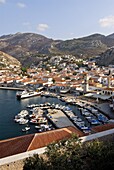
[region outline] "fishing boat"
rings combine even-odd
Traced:
[[[97,119],[98,117],[98,120],[104,123],[108,123],[109,121],[109,119],[105,116],[103,114],[99,113]]]
[[[41,126],[35,126],[36,129],[41,129]]]
[[[99,120],[96,119],[91,117],[88,117],[87,119],[90,124],[92,125],[96,125],[100,124]]]
[[[27,116],[29,114],[27,110],[23,110],[19,113],[18,114],[18,115],[21,119],[23,116],[23,118]]]
[[[18,123],[21,124],[27,124],[29,120],[27,119],[21,118],[20,122]]]
[[[27,126],[21,130],[24,132],[25,132],[31,129],[30,128],[30,127]]]
[[[61,88],[60,93],[64,93],[64,94],[69,92],[71,90],[69,89],[62,89]]]

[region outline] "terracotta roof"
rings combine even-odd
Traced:
[[[92,128],[93,131],[96,132],[100,132],[105,131],[111,129],[113,129],[114,128],[114,124],[113,124],[109,123],[111,124],[100,125]]]
[[[31,135],[23,136],[19,137],[6,140],[0,141],[0,158],[1,158],[17,154],[24,152],[27,150],[34,136],[33,134]]]
[[[25,78],[27,79],[23,79],[22,82],[29,82],[33,80],[30,78]]]
[[[65,138],[69,138],[70,137],[72,133],[76,133],[79,137],[84,136],[84,133],[77,129],[73,127],[65,127],[67,128],[63,128],[46,132],[33,134],[23,136],[9,139],[7,140],[0,141],[0,158],[1,158],[17,154],[32,150],[39,148],[44,147],[53,142],[61,140]]]
[[[67,127],[69,128],[64,128],[57,130],[52,131],[50,132],[39,134],[35,134],[34,139],[33,139],[31,144],[29,148],[28,147],[28,151],[31,150],[32,150],[46,146],[51,143],[57,141],[61,140],[62,139],[70,137],[72,133],[75,133],[79,136],[84,136],[84,133],[83,133],[77,129],[73,127]]]
[[[69,86],[68,87],[70,86],[68,84],[56,83],[55,81],[55,86],[65,87]]]

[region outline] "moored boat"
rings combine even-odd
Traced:
[[[23,110],[17,115],[20,117],[25,117],[29,114],[27,110]]]
[[[20,99],[18,100],[27,98],[37,96],[41,94],[41,92],[31,91],[29,91],[25,90],[21,92],[17,92],[16,95],[17,99]]]
[[[24,119],[22,118],[19,123],[20,124],[27,124],[29,120],[28,119]]]
[[[30,128],[30,127],[27,126],[21,130],[24,132],[25,132],[31,129]]]

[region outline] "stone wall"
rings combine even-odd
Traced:
[[[24,160],[18,160],[20,161],[11,162],[11,163],[0,166],[0,170],[23,170],[24,162]]]

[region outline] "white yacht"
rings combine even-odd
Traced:
[[[41,94],[41,92],[31,91],[30,91],[25,90],[21,92],[17,92],[16,95],[17,99],[20,99],[18,100],[31,97],[37,96]]]

